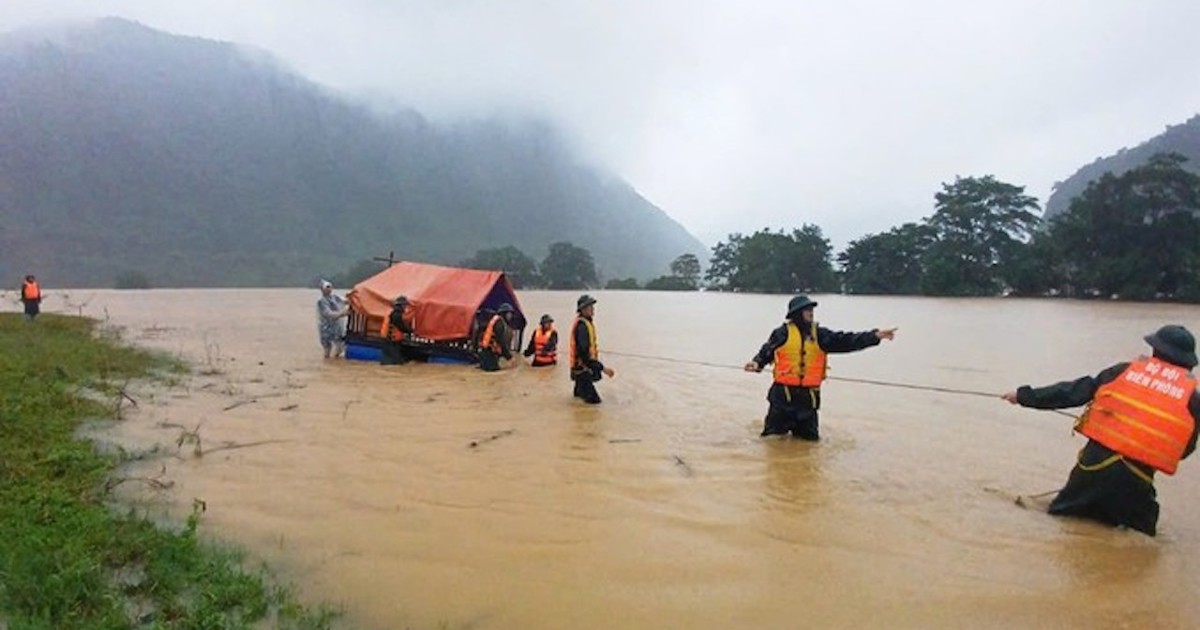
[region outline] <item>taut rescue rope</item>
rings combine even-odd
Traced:
[[[1000,398],[998,394],[974,390],[936,386],[913,384],[867,379],[832,376],[827,376],[828,380],[916,390],[991,398],[993,399]],[[743,370],[743,366],[738,366],[699,361],[623,352],[609,350],[605,350],[604,354],[667,362],[696,365],[719,368]],[[1077,418],[1074,414],[1060,410],[1048,410],[1068,417]]]

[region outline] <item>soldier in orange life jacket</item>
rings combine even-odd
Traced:
[[[557,362],[557,351],[558,335],[553,325],[554,319],[548,314],[543,314],[539,322],[539,326],[532,334],[528,345],[523,354],[526,357],[532,357],[531,365],[535,367],[554,366]]]
[[[1154,537],[1159,511],[1153,481],[1157,470],[1173,475],[1180,460],[1194,452],[1197,439],[1196,423],[1200,418],[1200,399],[1191,370],[1197,365],[1194,336],[1183,326],[1168,325],[1143,338],[1153,348],[1153,356],[1111,366],[1094,377],[1088,376],[1039,388],[1023,386],[1002,396],[1007,402],[1037,409],[1061,409],[1089,404],[1074,429],[1088,438],[1064,488],[1057,493],[1048,510],[1050,514],[1085,518],[1116,526],[1125,526]]]
[[[384,365],[397,365],[407,363],[410,359],[409,354],[403,343],[405,338],[414,332],[412,309],[406,296],[400,295],[393,301],[393,309],[384,319],[380,333],[384,340],[379,362]]]
[[[499,362],[500,357],[510,361],[513,357],[510,349],[511,343],[511,323],[514,310],[511,304],[504,303],[499,306],[486,325],[483,331],[478,345],[479,361],[479,368],[484,371],[497,371],[501,369]]]
[[[27,275],[22,286],[21,293],[21,300],[24,305],[25,321],[33,321],[40,312],[40,304],[43,298],[42,291],[34,275]]]
[[[818,303],[801,294],[789,301],[785,323],[771,332],[768,340],[753,359],[745,365],[745,371],[760,372],[765,365],[774,363],[774,381],[768,392],[769,407],[761,436],[792,434],[797,439],[819,441],[820,386],[826,375],[826,353],[849,353],[877,345],[884,339],[893,340],[896,328],[874,330],[863,332],[837,332],[818,326],[812,316]]]
[[[574,383],[574,396],[581,399],[588,404],[601,404],[601,399],[593,384],[605,375],[611,378],[615,375],[614,371],[599,361],[599,351],[596,331],[593,321],[596,299],[586,294],[579,297],[577,301],[577,316],[572,326],[570,341],[570,376]]]

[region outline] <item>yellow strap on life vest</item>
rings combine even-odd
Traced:
[[[1125,459],[1125,457],[1119,454],[1114,454],[1096,464],[1090,465],[1084,465],[1081,460],[1076,463],[1079,469],[1086,472],[1095,472],[1106,468],[1119,461],[1125,465],[1128,470],[1148,484],[1153,485],[1153,478],[1142,470]],[[1080,454],[1082,457],[1082,450]]]
[[[1152,477],[1139,468],[1122,457],[1122,461],[1129,470],[1148,484],[1153,485],[1154,482]]]
[[[1120,454],[1113,454],[1113,455],[1096,464],[1090,465],[1084,465],[1081,460],[1077,462],[1077,466],[1082,470],[1088,472],[1092,472],[1101,470],[1123,459]],[[1079,457],[1082,458],[1082,450]]]

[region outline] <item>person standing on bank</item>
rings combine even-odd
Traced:
[[[413,314],[407,296],[399,295],[394,299],[392,311],[384,318],[380,333],[384,341],[380,356],[380,364],[385,365],[400,365],[408,362],[409,358],[404,348],[403,342],[406,337],[414,332]]]
[[[542,367],[556,365],[558,336],[557,332],[553,325],[554,319],[548,314],[543,314],[538,326],[532,334],[528,345],[523,354],[526,357],[532,357],[531,362],[532,367]]]
[[[1124,526],[1155,537],[1159,508],[1153,483],[1156,470],[1174,475],[1179,462],[1195,451],[1197,440],[1196,424],[1200,417],[1200,396],[1196,391],[1196,379],[1190,372],[1197,364],[1194,336],[1183,326],[1166,325],[1144,338],[1153,350],[1152,356],[1114,365],[1097,374],[1038,388],[1023,386],[1002,396],[1009,403],[1037,409],[1059,409],[1089,404],[1074,429],[1088,438],[1067,481],[1049,505],[1049,514],[1085,518],[1116,526]]]
[[[766,364],[774,363],[774,381],[767,394],[769,406],[761,436],[793,434],[796,438],[811,441],[819,440],[820,385],[826,377],[827,353],[849,353],[877,345],[884,339],[893,340],[896,328],[879,329],[863,332],[837,332],[818,326],[814,319],[814,308],[819,304],[803,294],[789,300],[785,323],[773,331],[753,359],[744,366],[745,371],[760,372]]]
[[[43,296],[40,286],[34,275],[27,275],[24,280],[21,290],[21,297],[24,307],[25,321],[32,322],[40,312],[40,306]]]
[[[612,378],[616,372],[600,363],[596,330],[593,322],[596,299],[584,293],[577,301],[577,316],[572,326],[570,349],[570,376],[574,383],[574,396],[581,399],[588,404],[598,404],[602,402],[593,384],[605,375]]]
[[[499,359],[503,358],[510,361],[513,357],[510,349],[511,343],[511,321],[514,310],[510,304],[504,302],[498,308],[487,324],[479,342],[479,368],[484,371],[492,372],[500,370]]]
[[[346,301],[342,298],[333,293],[333,285],[327,281],[321,281],[322,296],[317,303],[318,327],[319,339],[324,351],[324,358],[330,358],[331,354],[335,358],[341,357],[344,351],[345,321],[349,311]]]

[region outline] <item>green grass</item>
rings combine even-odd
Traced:
[[[120,389],[133,378],[173,379],[187,369],[170,357],[127,347],[114,336],[99,333],[96,321],[46,314],[30,325],[18,314],[0,314],[0,628],[15,630],[154,628],[204,629],[229,628],[330,628],[337,614],[329,609],[310,610],[297,603],[290,592],[272,584],[264,570],[248,571],[239,552],[202,541],[196,536],[201,512],[195,511],[182,526],[171,529],[153,523],[130,508],[114,509],[107,484],[122,456],[103,454],[75,433],[82,423],[99,418],[115,418],[120,412]]]

